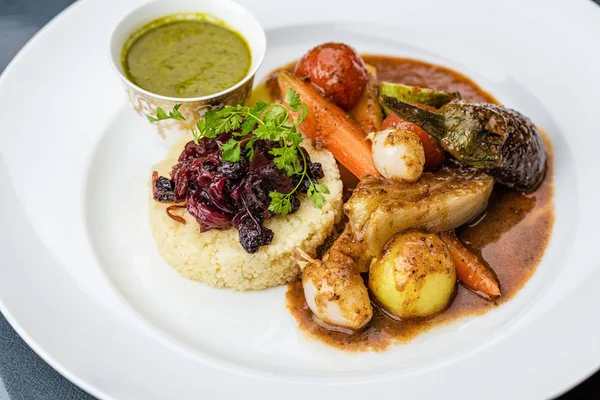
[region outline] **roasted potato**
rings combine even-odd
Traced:
[[[431,316],[445,308],[450,301],[455,290],[456,282],[456,273],[454,264],[446,247],[437,235],[411,231],[394,237],[385,247],[381,257],[371,265],[369,276],[369,287],[380,305],[392,314],[400,318],[422,318]]]

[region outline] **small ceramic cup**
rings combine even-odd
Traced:
[[[195,123],[209,110],[229,105],[243,104],[251,94],[255,74],[262,62],[266,51],[266,38],[264,30],[256,18],[248,11],[236,2],[228,0],[154,0],[131,11],[116,25],[110,40],[110,59],[113,67],[123,84],[130,102],[137,113],[147,121],[147,114],[156,115],[157,107],[161,107],[167,111],[171,110],[176,104],[182,104],[179,110],[189,122]],[[192,98],[179,98],[160,95],[148,91],[132,83],[126,76],[122,68],[121,59],[124,46],[132,34],[156,19],[174,14],[183,20],[188,19],[197,19],[198,12],[204,14],[207,21],[215,20],[240,33],[246,40],[250,48],[252,61],[249,71],[243,79],[232,87],[217,93],[205,96]],[[188,125],[182,121],[166,120],[154,124],[161,139],[167,144],[173,143],[190,131]]]

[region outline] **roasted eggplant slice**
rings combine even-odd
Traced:
[[[531,191],[539,185],[545,176],[546,164],[546,153],[540,133],[529,119],[516,111],[492,104],[478,104],[461,101],[451,102],[443,106],[437,113],[409,104],[394,97],[383,95],[380,99],[381,104],[391,110],[402,118],[419,126],[438,140],[444,149],[462,163],[476,168],[485,170],[503,184],[521,191]]]

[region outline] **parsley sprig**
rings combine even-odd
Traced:
[[[325,194],[329,194],[328,188],[309,177],[306,155],[299,147],[303,139],[297,128],[308,115],[308,108],[293,89],[288,89],[284,98],[286,104],[270,103],[259,101],[252,107],[239,105],[235,106],[226,106],[219,110],[208,111],[203,118],[194,125],[190,124],[179,111],[181,104],[176,104],[169,114],[159,107],[155,116],[148,115],[148,121],[153,122],[171,119],[183,121],[190,127],[194,140],[198,144],[201,138],[214,138],[224,133],[231,133],[231,139],[221,146],[223,160],[234,162],[238,162],[243,149],[247,150],[247,156],[251,161],[254,155],[254,145],[257,140],[267,140],[280,144],[269,152],[274,156],[273,161],[278,169],[285,172],[290,177],[296,175],[300,177],[294,189],[290,193],[270,192],[269,210],[277,214],[286,215],[292,211],[292,197],[298,190],[305,179],[309,179],[309,187],[307,191],[307,197],[312,199],[316,208],[322,208],[325,201]],[[290,112],[296,113],[296,117],[292,118]]]

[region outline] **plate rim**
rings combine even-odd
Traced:
[[[46,362],[66,378],[82,389],[96,397],[110,399],[114,398],[100,388],[81,379],[68,367],[59,362],[38,343],[21,325],[6,306],[0,292],[0,309],[8,322],[24,341]],[[93,0],[80,0],[70,5],[57,15],[36,33],[19,51],[10,62],[0,76],[0,92],[4,83],[12,73],[12,70],[17,67],[22,57],[32,48],[39,38],[45,35],[48,30],[59,24],[84,4],[91,4]],[[598,360],[596,369],[593,370],[587,375],[563,390],[554,395],[559,395],[567,391],[572,387],[582,382],[599,370],[600,370],[600,360]],[[585,2],[591,2],[593,7],[594,3],[589,0],[578,0],[581,5]],[[575,5],[575,2],[566,6]],[[596,15],[600,17],[600,12]]]

